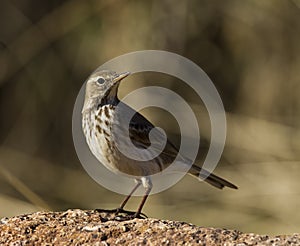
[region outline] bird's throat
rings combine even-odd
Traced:
[[[119,85],[117,84],[113,86],[105,93],[104,97],[101,100],[99,105],[97,106],[100,107],[106,105],[112,105],[116,106],[119,102],[118,95],[117,97],[118,89]]]

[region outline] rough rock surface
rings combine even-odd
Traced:
[[[109,211],[85,210],[74,209],[63,212],[40,212],[8,218],[4,218],[0,220],[0,244],[5,245],[109,245],[214,245],[236,245],[240,246],[245,245],[300,245],[300,234],[296,234],[288,236],[282,236],[270,237],[265,235],[247,234],[235,230],[231,230],[210,228],[205,228],[182,222],[153,219],[133,219],[126,213],[116,215],[115,213]]]

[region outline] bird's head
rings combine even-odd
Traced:
[[[103,71],[98,71],[92,74],[88,79],[86,85],[85,100],[83,110],[84,111],[89,108],[93,107],[100,104],[104,104],[115,103],[118,99],[117,94],[119,85],[122,79],[130,75],[130,72],[117,73],[113,71],[105,70],[101,70]]]

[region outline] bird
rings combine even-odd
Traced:
[[[84,102],[82,110],[82,128],[88,146],[94,156],[108,169],[114,173],[124,175],[134,176],[136,183],[132,190],[124,200],[116,211],[123,211],[126,204],[135,191],[142,185],[146,191],[137,210],[133,215],[138,218],[142,213],[143,207],[152,189],[151,175],[161,172],[171,165],[174,160],[179,154],[180,165],[186,168],[188,164],[188,173],[196,178],[201,179],[213,186],[220,189],[226,187],[234,189],[239,189],[236,185],[196,165],[186,158],[181,156],[175,145],[168,139],[167,139],[164,147],[160,154],[151,159],[143,160],[132,158],[122,151],[119,146],[123,144],[128,144],[126,137],[129,137],[134,147],[143,150],[147,150],[151,144],[149,133],[154,134],[157,141],[165,137],[149,120],[126,104],[121,101],[118,97],[118,91],[121,81],[130,75],[130,72],[123,72],[119,73],[109,70],[100,70],[91,74],[86,81]],[[125,115],[133,115],[128,126],[123,125],[121,118]],[[115,138],[114,136],[116,129],[120,130]],[[127,126],[129,134],[121,134],[126,131]],[[119,107],[122,114],[116,113]],[[142,155],[146,153],[141,151]]]

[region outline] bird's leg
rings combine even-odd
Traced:
[[[138,188],[142,183],[141,180],[136,180],[137,184],[136,185],[132,190],[130,193],[124,200],[121,204],[119,208],[117,209],[117,213],[123,211],[123,209],[127,203],[130,198],[133,194]]]
[[[137,211],[134,216],[135,217],[140,217],[142,209],[150,193],[153,186],[151,180],[150,181],[149,177],[143,177],[142,180],[143,186],[145,187],[146,191],[144,196],[139,206]]]
[[[144,195],[142,200],[139,206],[137,211],[134,216],[137,217],[139,217],[141,213],[143,207],[147,199],[152,188],[147,188],[146,191],[145,195]]]

